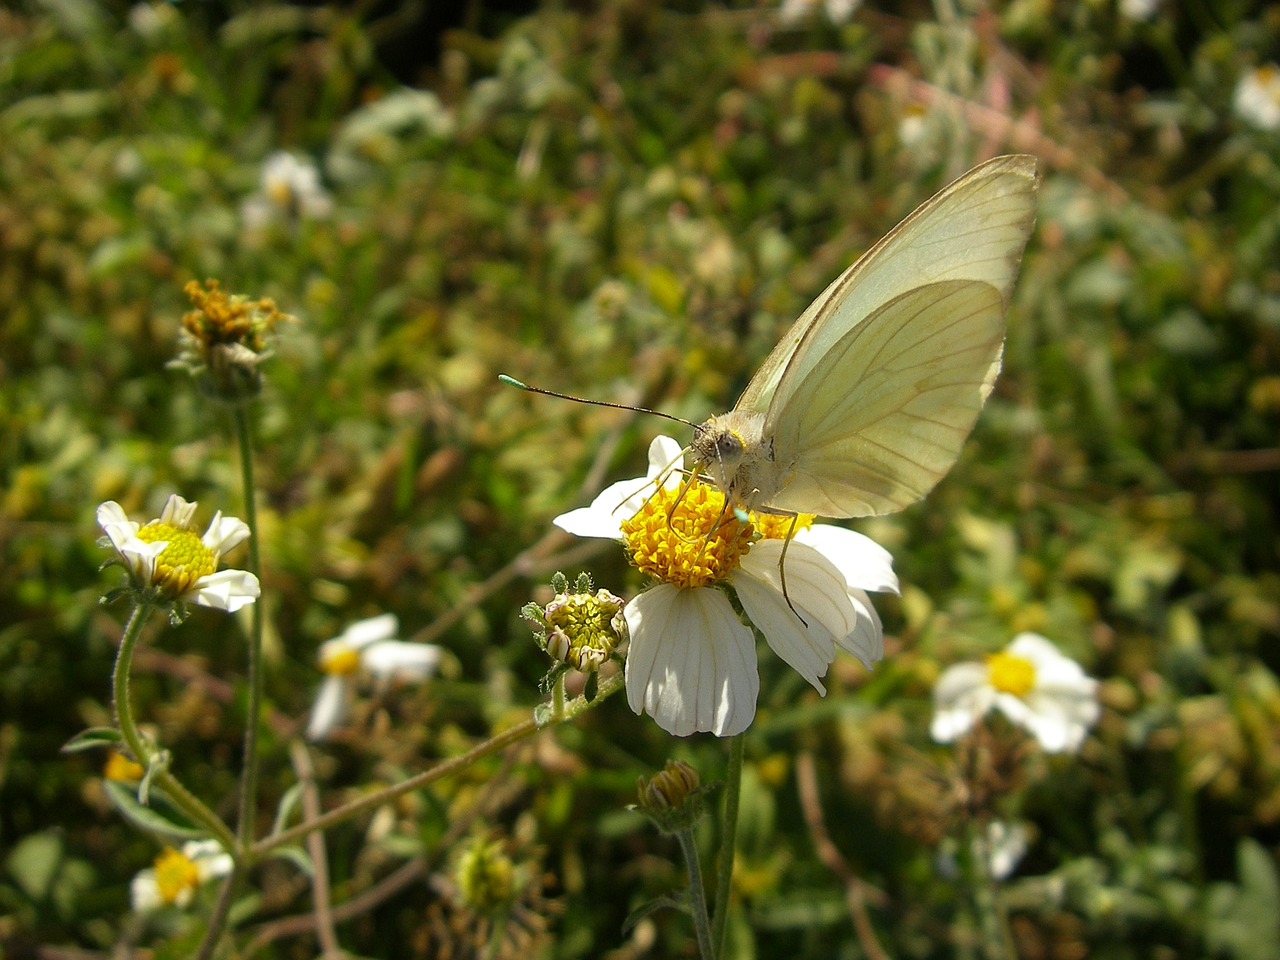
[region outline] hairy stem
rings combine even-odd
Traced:
[[[149,769],[154,754],[139,730],[133,716],[129,694],[130,671],[133,653],[145,622],[154,608],[149,603],[139,603],[134,608],[126,624],[120,643],[113,673],[113,697],[117,723],[124,741],[137,762]],[[153,776],[153,783],[192,820],[201,824],[226,850],[234,855],[238,852],[234,835],[218,816],[188,790],[168,770],[160,770]]]
[[[252,626],[248,654],[248,674],[249,692],[243,752],[243,769],[241,781],[238,838],[242,846],[249,847],[253,840],[258,772],[258,737],[261,719],[264,680],[262,666],[263,604],[260,596],[258,602],[252,603]],[[235,430],[238,442],[243,490],[245,521],[250,531],[248,542],[250,572],[261,582],[261,567],[253,471],[251,426],[246,407],[238,404],[234,409]]]
[[[745,734],[739,734],[730,740],[730,752],[726,774],[725,797],[714,913],[714,955],[719,956],[723,953],[727,924],[728,906],[736,848],[736,840],[742,768],[745,748]]]
[[[686,827],[676,832],[686,864],[689,881],[689,903],[696,934],[700,957],[704,960],[715,960],[718,955],[716,947],[713,943],[711,925],[708,915],[697,848],[692,827]]]

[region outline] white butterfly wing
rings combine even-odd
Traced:
[[[886,302],[922,285],[949,280],[975,280],[993,285],[1006,303],[1017,272],[1018,262],[1034,222],[1036,159],[1025,154],[994,158],[976,167],[924,203],[829,285],[798,319],[765,360],[734,408],[768,413],[771,427],[787,398],[821,360],[826,350]]]
[[[989,283],[971,280],[950,280],[920,286],[889,301],[826,349],[805,378],[796,384],[776,416],[781,426],[773,440],[780,490],[767,501],[772,509],[843,517],[894,512],[924,497],[955,461],[999,372],[1004,332],[1004,305],[999,291]]]

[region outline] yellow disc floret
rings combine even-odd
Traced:
[[[150,543],[167,540],[167,546],[156,559],[153,580],[154,585],[163,587],[174,596],[183,595],[198,579],[215,573],[218,557],[203,542],[195,532],[177,527],[160,521],[153,521],[140,529],[137,534],[138,539]]]
[[[751,522],[757,533],[763,539],[788,539],[796,531],[810,527],[816,518],[814,514],[799,514],[794,516],[760,513],[752,512],[750,516]]]
[[[1023,657],[1002,652],[987,656],[986,661],[989,683],[998,691],[1008,693],[1023,699],[1034,687],[1036,679],[1035,665]]]
[[[323,644],[318,655],[320,669],[326,674],[332,676],[350,676],[355,674],[359,671],[361,656],[359,650],[345,643],[337,642]]]
[[[674,490],[659,488],[630,520],[623,522],[622,529],[631,559],[643,572],[681,588],[702,587],[724,580],[738,565],[752,543],[753,524],[741,521],[726,505],[723,494],[711,485],[695,482],[682,484]]]
[[[182,906],[190,899],[199,885],[200,879],[199,871],[194,862],[178,850],[167,847],[157,858],[154,863],[156,888],[164,903]]]

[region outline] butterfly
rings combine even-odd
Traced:
[[[1035,157],[1014,155],[995,158],[975,167],[925,202],[834,280],[803,313],[762,364],[731,411],[695,426],[691,448],[695,473],[713,480],[736,510],[788,515],[803,513],[836,518],[894,513],[925,496],[956,461],[1001,368],[1007,306],[1034,220],[1038,180]]]

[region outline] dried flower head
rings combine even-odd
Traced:
[[[222,291],[217,280],[209,279],[203,285],[193,280],[183,288],[195,308],[183,315],[179,355],[171,365],[189,371],[211,395],[232,402],[257,395],[261,385],[260,365],[269,355],[269,336],[278,322],[293,318],[279,310],[271,299],[250,299],[241,295],[229,295]]]

